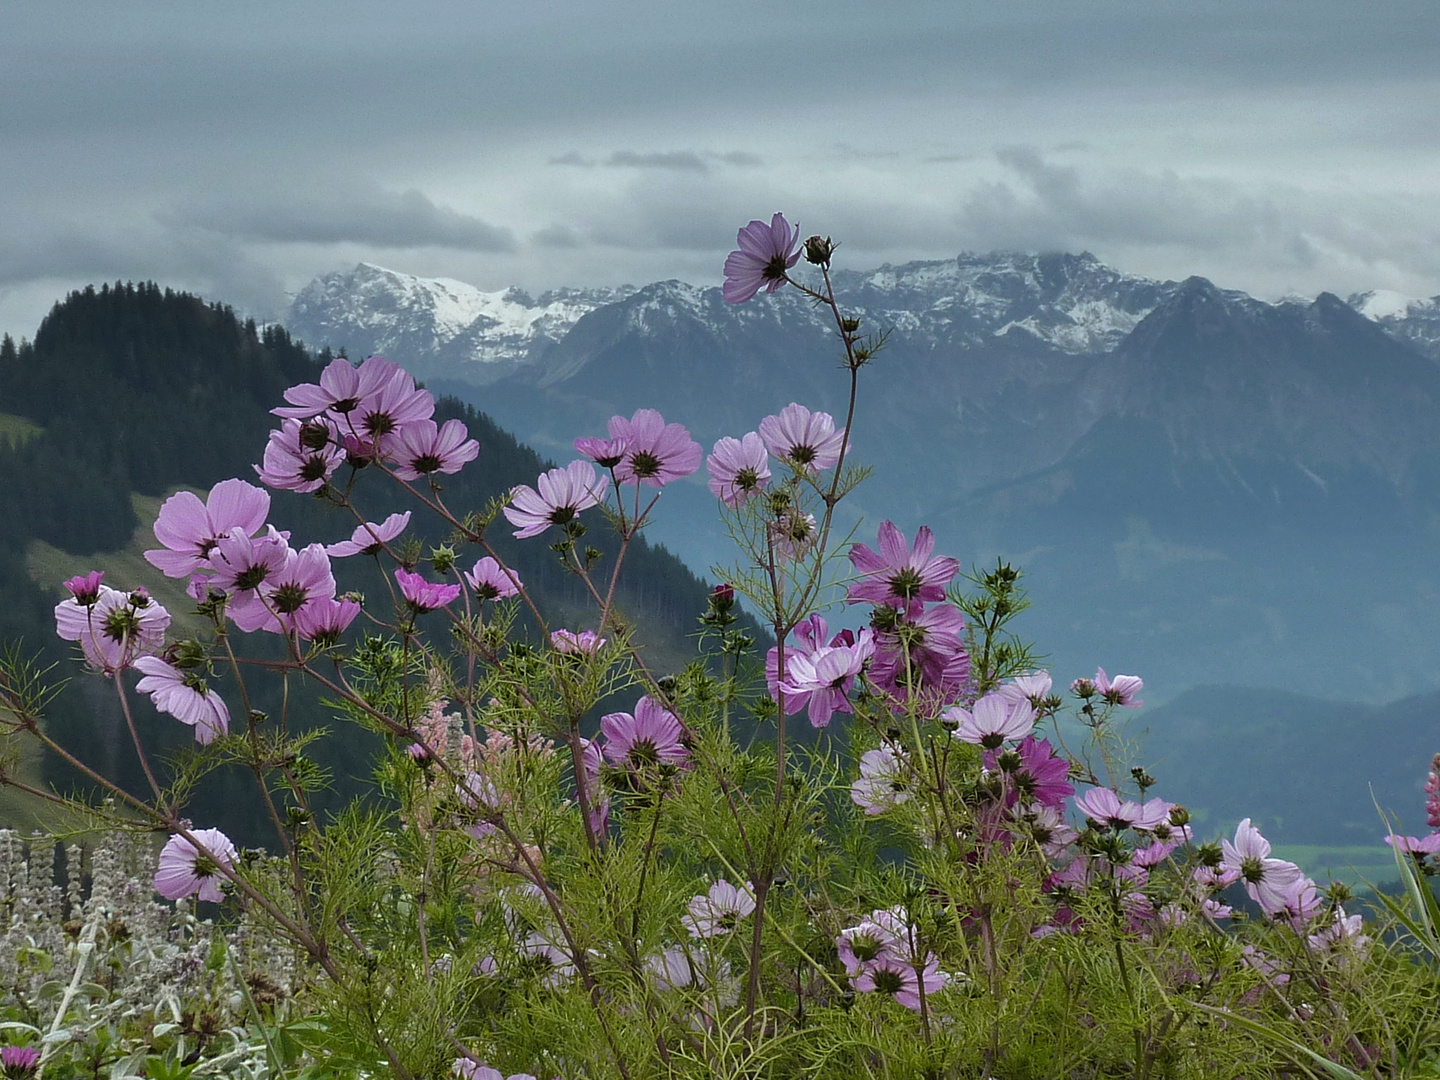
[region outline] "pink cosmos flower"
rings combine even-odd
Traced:
[[[1423,838],[1411,836],[1388,835],[1385,842],[1403,853],[1418,856],[1423,856],[1440,854],[1440,832],[1434,832]]]
[[[361,611],[361,605],[353,600],[328,597],[320,597],[307,602],[293,615],[294,628],[301,638],[321,647],[330,647],[336,644],[341,636]]]
[[[770,454],[798,468],[818,472],[836,465],[846,444],[846,432],[836,431],[833,417],[829,413],[811,411],[802,405],[791,403],[778,414],[765,417],[759,424],[759,434]]]
[[[583,510],[598,505],[604,494],[604,486],[599,483],[592,463],[577,459],[564,468],[550,469],[537,480],[538,491],[524,485],[515,486],[511,492],[511,501],[504,509],[505,516],[517,528],[514,534],[517,538],[526,538],[540,534],[552,525],[568,524]]]
[[[1018,701],[1028,701],[1032,708],[1039,712],[1051,692],[1052,680],[1048,672],[1042,671],[1023,675],[1001,685],[997,692]]]
[[[1289,902],[1289,892],[1306,879],[1297,864],[1269,857],[1272,847],[1247,817],[1238,824],[1233,843],[1222,839],[1222,870],[1237,873],[1249,897],[1268,915],[1273,916],[1284,912]]]
[[[138,657],[157,654],[164,646],[164,636],[171,620],[170,614],[141,587],[128,593],[100,584],[95,602],[83,605],[73,596],[55,606],[56,634],[62,639],[78,642],[89,665],[95,670],[110,674],[127,669]]]
[[[497,560],[489,555],[479,559],[471,571],[462,575],[480,600],[494,600],[517,596],[523,586],[517,573],[513,570],[501,566]]]
[[[1008,740],[1018,740],[1029,734],[1035,724],[1035,715],[1028,702],[1017,702],[1001,694],[992,692],[978,699],[969,710],[956,706],[945,711],[943,717],[958,724],[953,734],[956,739],[981,746],[988,750],[994,750]]]
[[[394,573],[395,578],[401,589],[402,596],[417,613],[426,613],[446,606],[459,597],[462,587],[458,584],[449,584],[429,583],[421,575],[397,568]]]
[[[149,695],[156,709],[169,714],[194,728],[196,742],[206,746],[220,735],[228,733],[230,718],[228,709],[221,697],[209,689],[204,679],[193,672],[178,669],[158,657],[142,655],[133,664],[144,676],[136,683],[136,691]]]
[[[194,846],[191,841],[180,835],[171,836],[161,851],[154,880],[155,889],[168,900],[176,900],[193,895],[204,901],[219,903],[222,899],[225,880],[220,868],[233,869],[238,853],[233,843],[218,829],[192,830],[192,835],[200,847]]]
[[[937,960],[932,954],[917,973],[915,964],[897,957],[882,954],[865,965],[860,975],[853,980],[854,990],[864,993],[873,992],[889,994],[900,1004],[913,1011],[920,1012],[922,987],[927,997],[941,991],[949,981],[948,976],[939,970]]]
[[[945,588],[960,570],[959,560],[951,557],[932,557],[935,541],[929,526],[921,526],[916,535],[913,547],[907,547],[904,536],[892,522],[887,520],[879,526],[877,542],[878,553],[864,544],[854,544],[848,557],[862,578],[849,587],[846,598],[849,603],[869,602],[903,608],[913,601],[936,602],[944,600]]]
[[[583,776],[578,783],[582,783],[590,809],[589,818],[589,828],[597,835],[602,835],[609,830],[609,822],[610,800],[601,787],[600,775],[602,763],[602,755],[598,742],[581,738],[583,769]]]
[[[1136,699],[1136,695],[1143,689],[1143,681],[1139,676],[1119,675],[1112,680],[1106,675],[1105,669],[1099,668],[1093,683],[1095,692],[1103,698],[1107,704],[1118,705],[1129,708],[1139,708],[1145,703]]]
[[[1115,792],[1108,788],[1095,787],[1075,801],[1075,807],[1082,815],[1102,826],[1116,830],[1131,829],[1143,832],[1149,832],[1168,822],[1172,804],[1160,799],[1152,799],[1142,803],[1121,800]]]
[[[227,608],[237,627],[246,632],[262,630],[274,633],[288,633],[295,626],[294,615],[315,600],[334,598],[336,585],[324,544],[309,544],[298,552],[285,546],[283,566],[266,574],[266,581],[256,590],[259,599],[242,598]]]
[[[876,620],[876,653],[870,669],[870,678],[875,685],[903,701],[916,694],[930,707],[941,708],[953,702],[965,687],[969,674],[969,659],[964,642],[965,622],[961,612],[947,603],[924,606],[916,601],[904,612],[894,613],[895,609],[883,605],[873,610],[878,614],[895,613]],[[908,657],[901,640],[909,643]]]
[[[702,448],[690,436],[688,429],[678,423],[666,424],[661,414],[653,409],[639,409],[630,420],[615,415],[609,422],[611,441],[625,441],[626,447],[622,459],[614,468],[616,478],[621,482],[642,483],[659,488],[672,481],[693,474],[700,467]]]
[[[342,418],[356,408],[364,398],[376,392],[394,376],[400,367],[378,355],[371,355],[357,368],[346,358],[335,358],[322,372],[319,384],[304,383],[288,389],[283,394],[290,406],[273,409],[272,413],[283,418],[304,420],[328,411]]]
[[[776,212],[768,225],[760,220],[753,220],[737,232],[738,249],[729,254],[725,262],[722,295],[727,303],[735,304],[749,301],[762,287],[772,294],[783,286],[787,272],[799,259],[799,226],[792,228],[781,213]]]
[[[1300,878],[1285,888],[1280,906],[1275,912],[1266,912],[1276,918],[1286,920],[1297,933],[1305,933],[1309,923],[1322,907],[1322,903],[1316,883],[1302,874]]]
[[[903,955],[896,938],[889,930],[867,918],[857,925],[842,930],[835,940],[838,955],[847,975],[853,978],[860,974],[865,965],[884,955],[898,957]]]
[[[1433,829],[1440,829],[1440,754],[1436,754],[1425,784],[1427,821],[1428,826]]]
[[[605,737],[604,756],[613,763],[635,771],[643,771],[661,765],[686,766],[690,753],[683,743],[683,728],[678,718],[647,694],[638,700],[634,713],[611,713],[601,718],[601,732]]]
[[[767,531],[772,550],[776,558],[782,561],[792,562],[803,558],[811,549],[818,538],[816,518],[813,514],[800,512],[797,508],[791,507],[782,513],[780,517],[767,523]]]
[[[985,769],[1003,771],[1009,779],[1010,803],[1017,801],[1049,808],[1060,808],[1076,789],[1069,781],[1070,762],[1056,754],[1047,739],[1037,739],[1031,734],[1025,736],[1014,750],[1002,753],[999,749],[989,751],[984,758]]]
[[[688,914],[682,918],[682,924],[690,935],[697,939],[705,939],[735,930],[740,920],[752,914],[756,907],[753,886],[747,883],[739,888],[722,879],[712,884],[707,894],[695,896],[688,904]]]
[[[490,1066],[479,1064],[464,1058],[458,1058],[453,1062],[452,1069],[453,1074],[461,1080],[537,1080],[532,1074],[512,1074],[507,1077],[498,1070]]]
[[[672,947],[646,958],[644,965],[647,974],[649,974],[657,990],[667,992],[688,987],[695,982],[696,975],[691,957],[684,949]]]
[[[276,579],[285,568],[291,551],[288,542],[288,534],[281,534],[271,525],[262,536],[252,538],[239,528],[220,538],[206,563],[212,574],[210,585],[228,593],[227,614],[233,616],[249,607],[257,607],[264,611],[261,587]]]
[[[398,434],[407,426],[422,420],[430,420],[434,411],[434,398],[428,391],[416,387],[412,376],[402,368],[395,367],[383,382],[363,396],[355,408],[345,416],[343,431],[371,440],[381,448],[381,454],[388,456],[396,450]]]
[[[307,493],[316,491],[325,486],[333,473],[345,461],[345,454],[333,434],[313,421],[303,424],[299,420],[285,419],[281,428],[270,432],[261,465],[252,466],[263,483],[272,488]]]
[[[154,526],[154,534],[164,548],[145,551],[145,558],[170,578],[189,577],[202,566],[220,539],[236,528],[251,536],[263,526],[270,506],[270,495],[262,489],[238,479],[226,479],[212,487],[204,504],[193,492],[179,491],[163,503]]]
[[[330,557],[347,557],[359,554],[374,555],[382,551],[382,546],[402,534],[410,522],[411,511],[389,515],[382,524],[365,522],[355,528],[349,540],[339,542],[327,546],[325,550]]]
[[[592,656],[605,646],[608,640],[600,636],[595,631],[587,630],[576,633],[564,628],[550,632],[550,640],[552,647],[558,652],[569,655],[582,656]]]
[[[394,472],[399,478],[410,481],[435,472],[450,474],[460,471],[466,463],[476,459],[479,453],[478,442],[468,438],[468,431],[460,419],[450,419],[438,428],[432,419],[425,418],[408,423],[398,432],[392,451],[396,461]]]
[[[0,1050],[0,1068],[6,1077],[21,1078],[31,1076],[37,1068],[41,1055],[41,1051],[33,1047],[7,1046]]]
[[[614,469],[623,460],[630,445],[630,439],[624,436],[605,439],[592,437],[575,439],[573,445],[576,450],[590,458],[604,469]]]
[[[76,604],[85,607],[93,606],[99,598],[102,581],[105,575],[105,571],[93,571],[86,575],[72,577],[63,582],[63,586],[71,593]]]
[[[851,800],[869,816],[879,815],[911,799],[909,763],[898,750],[888,744],[879,748],[868,751],[861,756],[859,778],[851,784]]]
[[[811,653],[793,654],[787,661],[787,682],[778,688],[785,693],[787,711],[792,711],[807,703],[810,723],[817,729],[827,727],[835,711],[849,713],[853,711],[846,695],[874,652],[874,635],[868,630],[862,630],[852,644],[824,646]]]
[[[738,509],[767,486],[771,478],[768,454],[759,433],[749,432],[739,440],[726,436],[717,441],[706,461],[710,492],[730,509]]]
[[[1017,819],[1051,859],[1059,859],[1078,837],[1077,831],[1066,823],[1059,806],[1037,801],[1022,808]],[[1067,795],[1073,792],[1073,787],[1066,783]]]
[[[1363,917],[1359,914],[1347,916],[1342,905],[1337,905],[1331,922],[1319,931],[1307,937],[1307,945],[1312,951],[1323,952],[1329,951],[1340,952],[1347,949],[1358,951],[1363,950],[1368,946],[1370,939],[1362,933]]]

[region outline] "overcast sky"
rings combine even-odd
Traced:
[[[69,289],[100,280],[153,278],[270,318],[314,275],[368,260],[408,273],[454,277],[487,288],[636,283],[668,277],[713,284],[739,225],[777,210],[844,243],[842,263],[857,268],[981,249],[1089,250],[1120,269],[1160,277],[1204,276],[1263,296],[1386,288],[1414,295],[1440,294],[1440,16],[1434,0],[1048,0],[900,0],[441,2],[148,0],[144,3],[0,2],[0,330],[31,337],[44,311]]]

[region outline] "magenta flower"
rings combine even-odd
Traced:
[[[1271,846],[1247,817],[1238,824],[1233,843],[1222,839],[1221,870],[1237,873],[1248,895],[1268,916],[1283,913],[1290,902],[1290,894],[1305,878],[1299,866],[1287,861],[1270,858]]]
[[[400,367],[378,355],[371,355],[357,368],[344,358],[334,359],[322,372],[319,384],[300,384],[285,391],[284,396],[291,406],[273,409],[272,413],[283,418],[304,420],[328,411],[341,418],[355,409],[363,399],[375,393],[395,376]]]
[[[985,755],[984,764],[987,769],[1003,771],[1009,779],[1011,795],[1007,802],[1012,803],[1018,801],[1047,808],[1060,808],[1075,790],[1069,779],[1070,764],[1066,759],[1055,754],[1047,739],[1036,739],[1032,733],[1026,736],[1013,751],[992,750]]]
[[[361,611],[361,605],[353,600],[328,597],[319,597],[308,602],[295,612],[293,619],[294,628],[301,638],[323,648],[332,647]]]
[[[579,438],[575,439],[573,445],[576,450],[590,458],[604,469],[613,469],[623,460],[630,445],[630,439],[624,436],[605,439],[593,437]]]
[[[722,879],[712,884],[707,894],[695,896],[688,904],[688,914],[682,918],[682,924],[690,935],[697,939],[705,939],[734,931],[741,920],[754,912],[756,904],[753,888],[748,882],[739,888]]]
[[[610,799],[602,790],[600,777],[602,756],[598,742],[581,738],[583,776],[577,782],[577,786],[582,785],[590,808],[589,821],[590,830],[598,836],[608,832],[610,821]]]
[[[599,483],[592,463],[577,459],[564,468],[550,469],[537,480],[538,491],[524,485],[517,486],[511,490],[511,501],[504,509],[505,516],[517,528],[514,534],[517,538],[526,538],[540,534],[552,525],[566,525],[583,510],[598,505],[604,494],[604,487]]]
[[[766,487],[771,478],[768,454],[759,433],[749,432],[739,440],[726,436],[717,441],[706,461],[710,492],[730,509],[737,509]]]
[[[223,887],[226,879],[221,868],[233,870],[238,853],[233,843],[218,829],[192,830],[192,835],[199,848],[184,836],[172,835],[161,851],[154,880],[155,889],[168,900],[176,900],[193,895],[204,901],[219,902],[223,899]]]
[[[394,575],[404,598],[417,614],[432,611],[445,606],[457,599],[461,591],[460,584],[440,584],[427,582],[421,575],[397,568]]]
[[[110,674],[127,669],[138,657],[157,654],[164,646],[164,637],[171,620],[171,615],[142,588],[126,593],[101,584],[96,601],[88,605],[82,604],[73,596],[55,606],[56,632],[61,639],[78,642],[89,665],[95,670]]]
[[[833,417],[829,413],[811,411],[803,405],[792,403],[779,413],[762,419],[759,426],[759,434],[769,453],[799,469],[818,472],[836,465],[846,444],[846,432],[836,431]]]
[[[599,636],[595,631],[587,630],[577,633],[562,628],[551,632],[549,636],[552,648],[563,654],[579,656],[593,656],[607,643],[605,638]]]
[[[660,412],[649,409],[640,409],[628,420],[621,416],[613,416],[608,424],[611,441],[625,441],[626,447],[622,459],[613,469],[619,482],[642,483],[659,488],[672,481],[693,474],[700,467],[702,448],[690,436],[689,430],[679,424],[666,424]]]
[[[848,556],[862,579],[849,586],[846,600],[851,603],[869,602],[903,608],[913,601],[936,602],[944,599],[946,587],[960,570],[959,560],[951,557],[932,557],[935,542],[930,527],[923,526],[917,531],[913,547],[907,547],[904,536],[892,522],[887,520],[880,524],[877,541],[878,553],[864,544],[853,544]]]
[[[307,493],[316,491],[323,487],[345,458],[345,453],[325,428],[312,421],[303,425],[299,420],[285,419],[281,428],[270,432],[261,465],[252,466],[263,483],[272,488]]]
[[[1136,699],[1136,695],[1143,689],[1143,681],[1139,676],[1119,675],[1112,680],[1106,675],[1105,669],[1099,668],[1094,681],[1095,692],[1103,698],[1107,704],[1133,708],[1141,707],[1145,703]]]
[[[201,567],[221,538],[238,528],[247,535],[255,534],[263,525],[270,506],[270,495],[262,489],[238,479],[227,479],[212,486],[205,504],[192,492],[180,491],[162,503],[153,532],[164,548],[145,551],[145,558],[170,578],[188,577]]]
[[[1143,832],[1152,832],[1160,825],[1168,823],[1172,804],[1160,799],[1152,799],[1142,803],[1121,800],[1113,789],[1096,787],[1074,801],[1076,809],[1087,818],[1102,826],[1116,830],[1131,829]]]
[[[853,980],[854,990],[864,993],[873,992],[889,994],[900,1004],[913,1011],[921,1011],[921,987],[927,997],[943,989],[950,979],[938,969],[938,962],[932,954],[918,972],[915,964],[897,957],[882,954],[865,965],[860,975]]]
[[[799,227],[791,228],[782,213],[775,213],[768,225],[760,220],[753,220],[737,232],[738,250],[731,252],[725,261],[722,294],[725,301],[732,304],[748,301],[763,287],[772,294],[784,284],[787,272],[799,259]]]
[[[860,761],[860,776],[851,786],[851,800],[869,816],[879,815],[910,799],[910,772],[908,762],[898,750],[888,744],[863,754]]]
[[[471,571],[462,575],[480,600],[494,600],[517,596],[523,586],[516,572],[499,564],[497,560],[490,556],[483,556],[475,565]]]
[[[641,771],[661,765],[687,766],[689,753],[682,740],[684,732],[679,719],[647,694],[638,700],[634,713],[612,713],[601,717],[601,730],[606,739],[603,755],[610,761],[634,771]]]
[[[460,419],[450,419],[440,428],[430,419],[420,419],[406,425],[399,431],[391,451],[397,462],[393,470],[399,478],[410,481],[435,472],[450,474],[456,473],[479,454],[478,442],[468,438],[468,431]]]
[[[41,1057],[41,1051],[35,1047],[7,1046],[0,1050],[0,1068],[7,1078],[22,1078],[30,1076],[35,1072]]]
[[[93,606],[99,598],[102,582],[105,575],[105,571],[93,571],[86,575],[72,577],[63,582],[64,587],[71,593],[76,604],[85,607]]]
[[[156,709],[169,714],[195,729],[195,740],[202,745],[207,745],[220,735],[228,733],[230,718],[228,709],[221,697],[209,689],[204,679],[193,672],[178,669],[158,657],[142,655],[133,664],[144,676],[136,683],[136,691],[149,695]]]
[[[382,524],[365,522],[355,528],[349,540],[339,542],[327,546],[325,550],[330,557],[347,557],[359,554],[374,555],[383,550],[382,546],[402,534],[410,522],[411,511],[389,515]]]
[[[969,710],[956,706],[945,711],[944,717],[958,725],[953,734],[959,740],[979,745],[993,751],[1007,741],[1019,740],[1029,734],[1035,724],[1035,715],[1028,702],[1016,702],[1001,694],[992,692],[978,699]]]
[[[874,638],[870,630],[863,630],[853,644],[822,647],[814,652],[793,654],[787,658],[787,682],[779,688],[785,695],[787,711],[795,711],[803,704],[807,705],[810,723],[817,729],[827,727],[835,711],[850,713],[852,708],[846,696],[874,651]]]
[[[870,678],[875,685],[903,701],[916,694],[931,707],[942,708],[955,700],[966,686],[969,673],[969,659],[964,642],[965,622],[961,612],[947,603],[936,604],[927,608],[914,601],[904,613],[884,605],[876,608],[876,653],[870,669]]]

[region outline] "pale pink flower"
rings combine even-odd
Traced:
[[[748,301],[763,287],[772,294],[784,284],[787,272],[799,259],[799,226],[792,228],[781,213],[776,212],[768,225],[760,220],[753,220],[737,232],[738,249],[729,254],[724,265],[723,300],[733,304]]]
[[[504,567],[494,558],[488,555],[479,559],[471,571],[463,574],[464,579],[471,587],[479,600],[495,600],[517,596],[523,586],[518,575],[514,570]]]
[[[948,983],[949,977],[939,970],[936,958],[930,955],[918,973],[915,964],[907,960],[882,954],[865,965],[860,975],[852,981],[857,992],[876,992],[890,995],[900,1004],[913,1011],[921,1011],[921,987],[927,997],[941,991]]]
[[[602,733],[605,737],[604,756],[613,763],[640,772],[660,765],[686,766],[690,754],[683,742],[684,731],[678,717],[646,694],[637,701],[634,713],[614,713],[603,716],[600,723]]]
[[[911,798],[909,766],[907,761],[899,751],[888,744],[863,754],[860,761],[860,776],[851,786],[851,800],[869,816],[882,814]]]
[[[223,898],[223,889],[226,879],[220,868],[233,869],[238,853],[233,843],[219,829],[199,829],[191,833],[198,847],[184,836],[172,835],[162,849],[154,879],[155,888],[165,899],[176,900],[193,895],[201,900],[219,903]]]
[[[1406,854],[1421,856],[1440,854],[1440,832],[1434,832],[1423,838],[1411,836],[1388,835],[1385,839],[1387,844]]]
[[[908,950],[892,931],[870,919],[865,919],[857,925],[842,930],[835,940],[838,956],[848,975],[853,978],[859,975],[865,965],[883,955],[903,957]]]
[[[1107,704],[1123,706],[1129,708],[1140,708],[1144,703],[1135,697],[1143,688],[1143,681],[1140,677],[1128,675],[1117,675],[1113,680],[1108,677],[1104,669],[1099,668],[1093,683],[1095,693],[1101,696]]]
[[[164,646],[164,637],[171,620],[170,613],[141,587],[128,593],[100,584],[95,602],[87,605],[72,597],[56,605],[55,612],[57,637],[78,642],[90,668],[111,675],[130,667],[138,657],[157,654]]]
[[[512,488],[510,503],[504,507],[504,515],[517,528],[514,535],[519,539],[538,535],[551,526],[568,524],[583,510],[598,505],[604,494],[604,488],[597,478],[593,464],[577,459],[564,468],[551,469],[538,478],[536,490],[524,485]]]
[[[814,412],[797,403],[791,403],[778,414],[768,416],[759,423],[759,434],[770,454],[800,469],[816,472],[836,466],[846,443],[846,434],[843,430],[836,432],[834,418],[828,413]]]
[[[227,706],[219,695],[210,690],[205,680],[193,672],[181,670],[155,656],[141,656],[133,664],[144,676],[136,683],[136,691],[149,695],[156,709],[174,716],[182,722],[193,727],[196,741],[204,746],[217,737],[228,732],[230,716]]]
[[[306,493],[317,491],[325,485],[333,473],[345,460],[345,452],[338,444],[338,436],[319,421],[310,421],[304,424],[297,420],[285,419],[281,428],[270,432],[261,465],[252,466],[263,483],[273,488]]]
[[[1233,843],[1222,839],[1222,870],[1236,872],[1250,898],[1268,915],[1273,916],[1285,912],[1290,900],[1290,892],[1306,879],[1297,864],[1269,857],[1271,846],[1247,817],[1238,824]]]
[[[363,398],[373,393],[386,383],[400,370],[398,365],[378,355],[371,355],[357,368],[346,358],[335,358],[322,372],[319,384],[304,383],[287,389],[283,396],[292,405],[271,410],[276,416],[304,420],[328,411],[342,419],[355,409]]]
[[[325,550],[330,557],[347,557],[359,554],[374,555],[380,552],[385,544],[402,534],[410,521],[411,511],[389,515],[381,524],[365,522],[355,528],[349,540],[339,542],[327,546]]]
[[[993,750],[1008,740],[1016,741],[1028,735],[1034,727],[1035,715],[1028,701],[1017,701],[999,693],[989,693],[978,699],[969,710],[957,706],[947,710],[941,715],[958,725],[953,733],[954,738]]]
[[[408,423],[400,429],[391,447],[391,452],[397,461],[394,467],[395,475],[403,480],[412,481],[436,472],[452,474],[461,470],[465,464],[476,459],[479,453],[478,442],[468,438],[468,432],[463,422],[452,418],[438,428],[432,419],[424,418]]]
[[[726,436],[717,441],[706,461],[710,492],[730,509],[738,509],[767,486],[771,478],[768,454],[759,433],[749,432],[739,440]]]
[[[307,603],[294,614],[294,627],[301,638],[321,647],[330,647],[337,643],[340,637],[361,611],[361,605],[353,600],[321,597]]]
[[[550,633],[550,641],[553,648],[558,652],[569,655],[584,656],[593,656],[608,643],[606,639],[598,635],[595,631],[587,630],[578,633],[565,629],[558,629]]]
[[[670,482],[693,474],[700,466],[702,449],[684,426],[674,423],[666,424],[660,412],[650,409],[639,409],[628,420],[621,416],[613,416],[608,424],[611,440],[624,440],[626,447],[622,459],[614,468],[615,478],[621,482],[640,483],[659,488]]]
[[[682,918],[682,924],[690,935],[697,939],[704,939],[736,930],[740,920],[754,912],[756,905],[753,886],[747,883],[739,888],[722,879],[712,884],[707,894],[695,896],[688,904],[688,914]]]
[[[164,548],[145,551],[145,558],[170,578],[187,578],[202,566],[220,539],[236,528],[251,536],[263,526],[270,507],[270,494],[262,489],[238,479],[228,479],[213,485],[204,503],[192,492],[180,491],[163,502],[154,527],[154,534]]]
[[[876,551],[863,544],[855,544],[850,549],[849,558],[861,578],[848,588],[847,601],[851,603],[869,602],[903,608],[913,601],[936,602],[944,599],[946,587],[960,570],[959,560],[951,557],[933,556],[935,542],[930,527],[923,526],[917,531],[913,546],[907,546],[903,533],[890,521],[886,520],[879,526]]]
[[[1152,799],[1142,803],[1121,800],[1112,789],[1096,787],[1075,800],[1075,807],[1084,816],[1102,826],[1117,830],[1128,828],[1144,832],[1154,831],[1158,826],[1168,823],[1172,804],[1160,799]]]

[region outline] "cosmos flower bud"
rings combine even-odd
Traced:
[[[1190,814],[1187,808],[1181,805],[1176,804],[1171,807],[1169,817],[1170,824],[1177,828],[1181,828],[1188,824],[1190,820]]]
[[[711,593],[710,600],[711,607],[718,612],[727,612],[734,606],[734,587],[726,582],[714,587]]]
[[[805,241],[804,254],[807,261],[816,265],[825,266],[830,263],[834,248],[831,238],[813,235]]]

